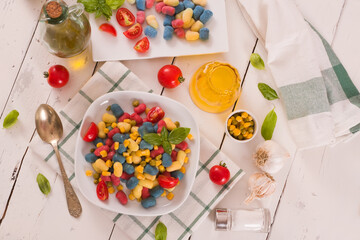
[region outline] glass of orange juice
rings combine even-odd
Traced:
[[[189,90],[193,102],[201,109],[207,112],[216,113],[224,111],[233,105],[240,94],[240,86],[241,80],[237,69],[227,63],[223,63],[214,61],[203,65],[196,71],[191,80]]]

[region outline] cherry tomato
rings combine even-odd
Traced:
[[[117,10],[116,17],[116,18],[118,22],[121,26],[126,27],[133,25],[135,22],[135,18],[133,14],[126,8],[120,8]]]
[[[97,185],[96,192],[99,199],[103,201],[107,199],[109,195],[107,186],[105,182],[106,181],[100,181]]]
[[[166,88],[174,88],[176,87],[185,80],[182,75],[182,73],[180,69],[177,66],[173,65],[165,65],[159,70],[158,75],[158,80],[161,85]]]
[[[91,122],[90,126],[86,132],[83,138],[83,140],[87,142],[91,142],[95,140],[97,138],[99,130],[98,129],[97,125],[93,122]]]
[[[143,30],[141,25],[138,23],[134,25],[127,30],[128,31],[123,32],[123,33],[127,38],[131,39],[135,39],[139,37],[142,33]]]
[[[108,23],[102,23],[104,24],[100,25],[99,29],[102,31],[106,32],[114,36],[115,38],[117,35],[116,29],[110,24]]]
[[[164,188],[171,188],[176,186],[179,181],[179,180],[180,179],[169,176],[159,175],[157,180],[158,180],[160,186]]]
[[[54,65],[49,68],[48,72],[44,72],[44,77],[47,78],[48,84],[51,86],[55,88],[60,88],[66,85],[69,79],[69,73],[67,69],[64,66],[60,65]]]
[[[155,107],[151,108],[147,114],[147,118],[150,122],[155,123],[159,121],[163,118],[165,114],[162,108],[157,106],[158,107]]]
[[[216,165],[214,166],[210,169],[209,174],[210,180],[214,183],[218,185],[223,185],[228,182],[228,181],[230,178],[230,172],[226,166],[226,165],[224,162],[222,165],[221,161],[219,165]]]
[[[135,44],[134,49],[139,52],[142,53],[146,52],[149,49],[150,45],[149,41],[147,37],[144,37],[144,38],[140,40]]]

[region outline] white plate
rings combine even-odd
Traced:
[[[93,102],[85,113],[76,142],[75,159],[75,171],[77,183],[82,194],[92,203],[100,207],[114,212],[137,216],[154,216],[166,214],[175,210],[186,200],[191,190],[195,177],[198,166],[200,147],[200,138],[198,126],[191,114],[185,106],[169,98],[149,93],[128,91],[116,92],[106,94],[100,97]],[[92,143],[88,143],[82,140],[81,134],[86,131],[91,122],[97,123],[101,120],[102,114],[106,112],[106,108],[113,103],[117,103],[122,107],[125,112],[133,113],[132,100],[137,99],[141,102],[145,103],[148,107],[159,106],[165,111],[165,116],[170,118],[175,121],[179,121],[182,126],[191,128],[191,133],[194,137],[194,140],[188,141],[191,152],[189,155],[189,161],[186,165],[186,174],[174,191],[175,197],[170,201],[166,198],[162,197],[158,198],[156,206],[145,210],[137,200],[130,201],[124,206],[119,203],[114,194],[110,194],[109,199],[105,201],[101,201],[97,198],[96,191],[96,186],[93,182],[93,178],[85,175],[85,170],[92,170],[91,164],[85,161],[84,156],[94,147]],[[128,195],[129,191],[124,186],[125,191]]]
[[[139,59],[144,59],[160,57],[169,57],[191,55],[196,55],[223,52],[228,52],[228,41],[227,26],[225,4],[225,0],[208,0],[207,6],[204,8],[213,11],[213,16],[205,25],[210,31],[210,35],[209,40],[205,41],[199,40],[190,42],[184,39],[178,39],[175,34],[172,39],[167,42],[163,37],[163,32],[164,28],[163,23],[164,15],[160,14],[155,11],[155,5],[150,9],[145,10],[146,17],[151,14],[156,16],[159,26],[156,38],[149,38],[150,44],[150,50],[146,53],[137,53],[133,48],[136,42],[145,36],[144,32],[138,39],[132,40],[126,38],[122,33],[129,28],[121,27],[116,20],[116,11],[113,12],[110,22],[115,28],[117,32],[117,38],[99,30],[99,26],[103,23],[107,22],[103,16],[95,19],[94,14],[90,14],[91,36],[93,59],[95,61],[124,60]],[[130,5],[126,0],[122,7],[128,8],[136,18],[136,5]],[[142,25],[144,30],[147,25],[145,21]]]

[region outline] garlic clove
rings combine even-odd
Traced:
[[[250,176],[248,183],[250,191],[251,191],[250,195],[246,198],[244,202],[247,204],[251,202],[255,199],[258,198],[258,199],[263,198],[270,195],[275,191],[276,187],[276,183],[274,179],[270,174],[266,173],[254,173],[254,174]]]
[[[286,160],[290,158],[290,154],[288,153],[286,149],[285,149],[273,140],[267,140],[258,146],[255,153],[253,154],[253,158],[255,162],[255,165],[262,170],[271,174],[273,174],[277,172],[282,169],[286,161]]]

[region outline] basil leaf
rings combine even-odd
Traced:
[[[258,86],[258,88],[264,97],[265,99],[270,100],[278,99],[279,98],[276,91],[268,85],[264,83],[259,83]]]
[[[170,156],[172,152],[172,147],[170,142],[166,140],[167,141],[163,141],[162,144],[163,147],[165,152],[169,154]]]
[[[261,133],[264,139],[267,140],[271,140],[276,124],[277,120],[277,116],[273,108],[266,116],[262,125],[261,129]]]
[[[45,176],[40,173],[37,176],[36,180],[40,189],[43,194],[48,195],[50,193],[51,189],[50,184],[48,180]]]
[[[143,136],[143,139],[150,144],[155,145],[160,145],[162,144],[162,140],[160,136],[158,134],[154,133],[148,133]]]
[[[155,240],[166,240],[167,236],[167,227],[161,222],[159,222],[156,227],[155,232]]]
[[[265,66],[263,61],[259,54],[255,53],[253,53],[250,57],[250,61],[253,67],[257,68],[257,69],[261,70],[265,69]]]
[[[161,135],[162,141],[167,141],[168,139],[168,132],[166,128],[167,127],[163,127],[161,131]]]
[[[106,4],[112,9],[115,10],[119,8],[121,6],[122,6],[125,1],[126,0],[106,0]]]
[[[111,18],[112,14],[112,9],[108,5],[104,3],[105,4],[101,4],[100,7],[101,10],[103,14],[107,19],[108,21]]]
[[[190,128],[189,128],[179,127],[181,128],[177,128],[171,131],[168,137],[169,142],[173,144],[178,144],[185,140],[188,135],[190,131]]]
[[[8,128],[15,124],[19,115],[19,112],[16,110],[12,110],[5,118],[3,124],[3,128]]]

